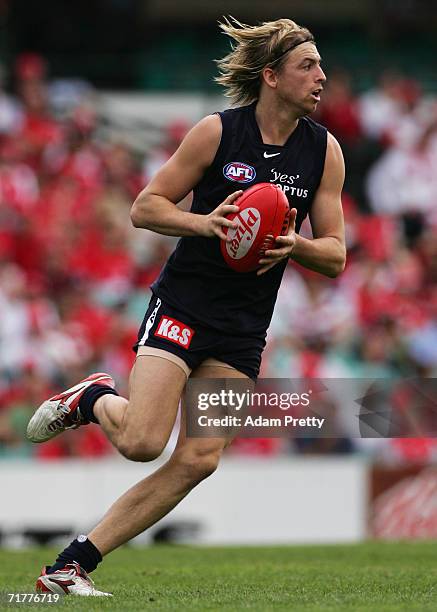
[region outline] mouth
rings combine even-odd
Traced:
[[[320,100],[320,95],[323,89],[324,88],[318,88],[314,90],[313,90],[311,94],[311,97],[317,102],[321,101]]]

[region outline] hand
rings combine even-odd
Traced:
[[[287,234],[283,236],[277,236],[275,241],[280,244],[278,248],[266,250],[263,256],[259,261],[261,265],[257,272],[257,276],[263,274],[282,260],[289,258],[294,248],[296,241],[295,225],[296,221],[297,209],[293,208],[290,212],[289,226]]]
[[[217,236],[223,241],[230,242],[232,238],[228,238],[223,231],[222,227],[235,228],[239,225],[236,222],[228,220],[225,216],[234,213],[239,213],[239,207],[232,203],[242,195],[243,191],[239,190],[231,194],[214,210],[210,214],[203,216],[200,235],[207,237],[212,237]]]

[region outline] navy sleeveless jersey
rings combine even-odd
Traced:
[[[290,206],[297,209],[296,229],[297,233],[310,208],[323,173],[326,152],[327,132],[325,128],[307,117],[302,118],[284,146],[263,144],[262,137],[255,119],[255,103],[248,106],[232,109],[219,113],[222,123],[222,138],[213,162],[193,191],[192,213],[209,214],[232,192],[263,182],[270,182],[280,186],[287,196]],[[255,272],[239,273],[228,267],[221,254],[219,238],[196,237],[181,238],[157,280],[151,287],[154,294],[191,317],[190,321],[197,321],[224,332],[245,335],[264,336],[271,320],[278,290],[287,261],[282,261],[260,277]]]

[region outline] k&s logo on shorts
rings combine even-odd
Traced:
[[[223,173],[226,178],[232,181],[240,183],[247,183],[252,181],[256,178],[256,173],[255,169],[251,166],[242,162],[231,162],[226,165],[223,169]]]
[[[154,335],[158,337],[166,339],[186,349],[188,349],[195,331],[191,328],[177,320],[166,315],[162,315]]]

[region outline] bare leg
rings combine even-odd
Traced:
[[[110,441],[116,448],[118,447],[117,442],[119,432],[128,404],[128,400],[122,396],[108,395],[100,396],[95,403],[93,408],[94,414],[97,418],[102,429]]]
[[[211,474],[216,468],[222,451],[229,441],[223,438],[187,439],[185,435],[185,425],[183,420],[177,446],[172,456],[167,463],[154,473],[134,486],[115,502],[103,519],[88,536],[103,556],[142,532],[168,513],[172,509],[202,480]],[[192,375],[207,378],[246,378],[241,372],[216,366],[200,367]]]
[[[180,397],[186,382],[185,373],[174,363],[155,356],[138,356],[131,373],[129,399],[109,394],[101,397],[95,402],[94,413],[107,437],[118,450],[129,459],[144,461],[152,460],[160,454],[168,441],[176,416]]]

